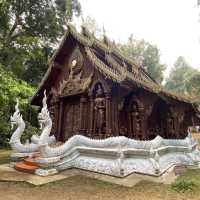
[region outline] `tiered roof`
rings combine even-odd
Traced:
[[[62,50],[69,36],[72,36],[83,48],[89,61],[93,63],[94,67],[108,78],[115,82],[120,84],[128,81],[148,91],[156,94],[160,96],[171,98],[182,102],[194,104],[194,100],[188,97],[178,95],[168,91],[159,84],[140,66],[133,60],[124,55],[116,46],[113,42],[111,42],[105,35],[103,41],[99,40],[84,27],[82,27],[82,32],[80,33],[76,30],[74,26],[68,24],[67,28],[68,27],[59,47],[52,57],[49,63],[49,67],[47,71],[40,84],[36,93],[33,97],[31,101],[34,105],[35,98],[36,100],[38,96],[42,92],[46,84],[50,85],[54,82],[50,78],[51,73],[54,73],[54,62],[56,58]]]

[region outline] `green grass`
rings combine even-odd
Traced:
[[[183,174],[178,177],[176,181],[190,181],[194,183],[196,185],[200,187],[200,169],[190,169],[188,170]]]
[[[7,150],[1,149],[0,152],[0,164],[8,163],[10,160],[10,156],[11,150]]]
[[[180,181],[175,181],[175,183],[171,184],[171,189],[177,192],[181,192],[192,191],[194,190],[196,185],[191,181],[182,180]]]
[[[200,169],[189,169],[183,174],[178,177],[175,181],[175,182],[170,185],[170,189],[177,192],[198,192],[200,189]]]

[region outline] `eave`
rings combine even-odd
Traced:
[[[35,94],[31,100],[31,104],[38,105],[42,98],[43,90],[46,89],[48,94],[48,92],[51,86],[50,84],[53,82],[52,78],[52,74],[57,73],[61,67],[57,65],[56,59],[59,55],[64,47],[70,35],[79,45],[81,45],[85,51],[86,55],[88,59],[98,71],[111,80],[120,84],[125,83],[127,79],[127,81],[132,81],[134,85],[136,84],[137,86],[142,88],[159,96],[161,96],[174,99],[174,100],[192,104],[196,103],[192,99],[182,96],[175,94],[166,90],[153,79],[141,68],[135,63],[132,59],[128,58],[121,53],[114,44],[112,44],[106,40],[106,42],[102,42],[94,37],[84,26],[81,33],[77,32],[73,26],[69,24],[66,32],[58,48],[55,52],[52,57],[49,61],[49,67],[38,87],[38,89]],[[105,57],[106,60],[109,65],[104,62],[95,55],[94,49],[101,51]],[[132,71],[127,70],[127,66],[131,66]],[[115,58],[115,56],[122,62],[120,64]]]

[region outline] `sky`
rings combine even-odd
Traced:
[[[128,38],[132,33],[135,39],[143,39],[155,45],[160,49],[161,61],[164,64],[168,65],[165,75],[167,77],[171,68],[178,57],[179,56],[184,56],[189,63],[194,67],[200,70],[200,8],[197,7],[197,0],[122,0],[124,1],[116,0],[79,0],[82,6],[83,14],[83,18],[90,16],[95,19],[100,27],[104,27],[109,38],[119,42],[126,42]]]

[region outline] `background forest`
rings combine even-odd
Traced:
[[[29,103],[29,99],[34,93],[40,81],[47,69],[47,63],[59,41],[66,29],[66,23],[73,20],[74,17],[82,16],[81,6],[78,0],[1,0],[0,3],[0,136],[0,147],[9,147],[8,142],[11,134],[9,118],[14,108],[16,98],[20,98],[20,109],[27,126],[26,131],[26,136],[38,132],[37,128],[37,108],[31,107]],[[117,44],[119,48],[125,54],[136,61],[140,62],[154,79],[161,83],[168,89],[180,94],[188,95],[196,98],[197,101],[200,102],[200,72],[192,67],[182,56],[178,57],[171,70],[168,78],[163,77],[167,66],[163,65],[160,60],[160,53],[158,47],[144,40],[137,40],[131,35],[126,43]],[[100,28],[94,19],[88,17],[83,20],[83,24],[96,35],[101,38],[105,33],[104,28]]]

